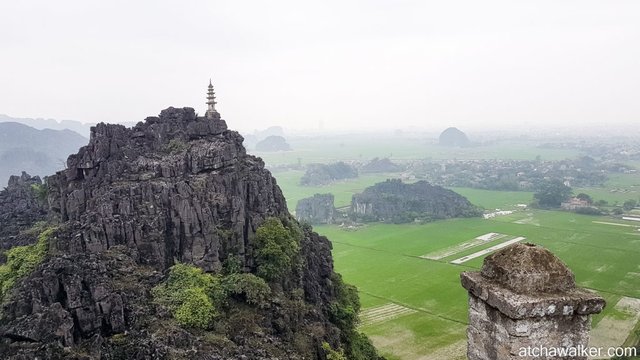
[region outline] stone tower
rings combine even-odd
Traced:
[[[587,349],[592,315],[598,313],[605,307],[605,300],[594,293],[576,287],[575,278],[570,269],[548,250],[532,244],[514,244],[486,257],[480,272],[462,272],[461,277],[462,286],[469,292],[469,324],[467,332],[468,342],[467,356],[469,360],[553,359],[587,359],[582,349]],[[567,351],[567,357],[552,356],[558,351]]]
[[[220,115],[215,108],[215,106],[217,103],[215,100],[215,92],[210,78],[210,82],[208,86],[207,97],[207,110],[205,114],[205,117],[209,119],[220,119]]]

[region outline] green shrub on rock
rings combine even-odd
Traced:
[[[0,266],[0,301],[3,301],[8,293],[13,287],[18,280],[28,275],[35,270],[38,265],[44,260],[48,250],[49,241],[57,229],[50,227],[41,231],[35,244],[23,246],[17,246],[7,250],[5,254],[7,259],[6,263]]]
[[[327,360],[347,360],[342,350],[338,351],[335,350],[331,348],[331,347],[327,342],[323,342],[322,345],[322,349],[324,350],[326,357]]]
[[[224,277],[222,281],[222,286],[224,291],[227,296],[241,296],[249,304],[259,306],[265,306],[271,294],[271,290],[265,280],[250,273],[236,273]]]
[[[299,244],[301,236],[301,230],[294,224],[290,222],[286,228],[280,219],[276,218],[268,218],[263,223],[256,231],[256,252],[257,274],[266,280],[271,281],[279,278],[290,271],[294,263],[299,252]]]
[[[176,319],[181,325],[191,327],[204,329],[208,328],[212,321],[218,313],[210,296],[208,296],[204,289],[196,287],[183,290],[183,299],[181,303],[175,310],[174,315]]]
[[[354,360],[373,360],[384,359],[378,355],[375,348],[368,338],[363,334],[358,332],[356,327],[358,323],[358,314],[360,310],[360,303],[356,288],[354,286],[344,283],[339,274],[334,274],[331,278],[336,296],[336,300],[331,304],[330,311],[330,321],[336,325],[341,331],[341,340],[344,345],[344,353],[347,359]]]
[[[179,263],[171,267],[166,280],[152,290],[155,302],[168,308],[180,326],[207,329],[212,325],[214,319],[224,310],[230,299],[246,302],[247,304],[262,307],[267,306],[272,291],[265,280],[255,275],[248,273],[234,273],[227,275],[214,275],[206,273],[201,269],[192,265]]]
[[[191,265],[183,264],[176,264],[170,268],[170,271],[166,281],[155,287],[152,291],[156,302],[167,307],[172,313],[180,325],[204,329],[208,328],[213,320],[218,314],[217,306],[222,296],[222,292],[219,278],[213,276],[205,273],[199,268]]]

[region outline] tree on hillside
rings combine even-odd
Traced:
[[[589,202],[587,203],[591,204],[593,203],[593,199],[587,194],[583,193],[579,193],[576,197],[577,198],[584,201]]]
[[[637,201],[632,199],[628,200],[623,203],[623,208],[625,211],[629,211],[635,208],[637,204]]]
[[[537,192],[533,196],[539,206],[545,208],[555,208],[560,206],[563,201],[567,199],[572,195],[572,191],[571,187],[567,186],[560,179],[555,179],[542,182],[539,186]]]

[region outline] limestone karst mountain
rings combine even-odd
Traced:
[[[256,151],[268,152],[283,151],[288,151],[292,149],[284,137],[275,135],[271,135],[260,141],[256,143],[255,148]]]
[[[480,216],[482,212],[464,197],[450,190],[437,186],[432,185],[425,181],[420,181],[413,183],[404,183],[398,179],[392,179],[374,185],[365,189],[362,193],[352,195],[351,212],[358,219],[368,221],[379,221],[399,223],[418,221],[429,221],[457,217],[469,217]]]
[[[45,185],[27,175],[13,179],[9,187],[0,193],[1,242],[7,255],[0,259],[0,353],[4,359],[324,359],[342,352],[350,359],[374,359],[378,357],[368,339],[354,330],[359,306],[356,293],[333,270],[330,241],[297,223],[288,212],[283,194],[261,159],[246,154],[240,134],[227,129],[226,123],[218,117],[197,117],[192,108],[169,108],[129,129],[119,125],[99,124],[92,129],[90,142],[67,159],[67,168],[45,179]],[[20,226],[4,227],[17,219]]]
[[[304,221],[313,224],[329,224],[336,221],[337,213],[334,203],[334,195],[329,193],[324,194],[315,194],[311,197],[300,199],[296,206],[296,218],[300,221]]]
[[[439,137],[439,145],[453,147],[462,147],[469,146],[470,142],[466,134],[460,130],[454,127],[449,127],[442,132]]]
[[[377,173],[394,172],[398,172],[403,170],[403,166],[397,164],[393,162],[388,158],[380,158],[376,157],[361,167],[360,170],[363,173]]]

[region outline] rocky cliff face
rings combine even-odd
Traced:
[[[151,289],[166,278],[167,269],[176,263],[193,264],[211,274],[220,274],[227,260],[234,259],[242,273],[254,273],[256,269],[256,231],[266,218],[290,219],[282,192],[260,159],[246,154],[240,134],[227,130],[224,120],[199,118],[191,108],[167,108],[157,117],[150,117],[133,127],[99,124],[92,129],[90,143],[68,158],[67,169],[46,179],[48,208],[45,212],[50,226],[47,255],[42,263],[5,292],[0,323],[0,354],[9,359],[55,358],[74,359],[303,359],[325,359],[326,352],[321,345],[326,342],[331,348],[348,350],[348,329],[336,324],[337,293],[342,285],[333,271],[330,241],[304,228],[295,267],[281,278],[269,282],[273,295],[266,305],[256,308],[240,301],[227,306],[211,329],[197,330],[176,325],[166,310],[154,303]],[[28,216],[14,230],[0,234],[9,248],[14,235],[41,218]],[[2,209],[18,209],[23,202],[4,201]],[[9,190],[0,193],[0,201],[10,197]]]
[[[41,179],[37,176],[33,177],[23,171],[22,176],[11,176],[5,190],[0,192],[0,250],[5,250],[13,246],[20,245],[26,245],[35,241],[33,237],[27,236],[23,236],[23,232],[28,229],[34,224],[45,219],[47,212],[43,199],[39,199],[37,191],[41,189],[42,183]]]
[[[296,218],[300,221],[304,221],[313,224],[329,224],[335,221],[336,212],[334,204],[334,198],[333,194],[315,194],[314,196],[302,199],[297,203],[296,210]]]

